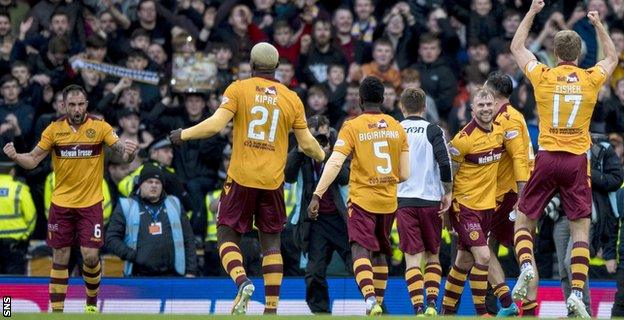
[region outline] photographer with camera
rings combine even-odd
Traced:
[[[346,192],[341,194],[341,188],[347,185],[349,180],[349,166],[344,164],[337,178],[323,198],[321,199],[318,218],[314,221],[307,216],[307,208],[320,177],[325,163],[331,153],[332,147],[336,140],[336,132],[330,129],[328,117],[316,115],[309,118],[307,122],[309,130],[323,148],[327,156],[324,162],[318,162],[304,154],[299,147],[292,148],[288,156],[285,171],[285,181],[289,183],[297,182],[298,189],[297,191],[300,201],[299,211],[293,215],[294,224],[296,224],[294,237],[296,245],[300,251],[307,255],[308,261],[305,272],[306,290],[306,301],[312,313],[330,313],[329,296],[326,272],[335,250],[348,266],[351,262],[350,249],[347,234],[346,216],[347,210],[345,203],[346,199]]]

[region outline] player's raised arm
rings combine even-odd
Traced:
[[[604,51],[605,57],[603,60],[599,61],[596,65],[602,67],[605,73],[607,78],[611,75],[617,65],[618,61],[618,55],[614,44],[607,31],[601,21],[599,15],[597,11],[591,11],[586,15],[590,21],[595,27],[599,42]]]
[[[533,0],[529,10],[521,22],[511,42],[510,49],[520,69],[524,72],[527,64],[532,60],[536,60],[535,55],[525,47],[525,43],[533,23],[535,17],[543,8],[545,4],[543,0]]]
[[[211,137],[219,132],[230,122],[234,115],[234,113],[224,108],[218,108],[212,116],[204,120],[195,126],[185,129],[180,128],[170,132],[170,140],[175,144],[180,144],[185,141],[208,138]]]
[[[28,153],[17,153],[14,146],[13,141],[5,145],[3,149],[4,153],[12,160],[20,166],[25,169],[29,170],[33,169],[48,155],[48,151],[36,146]]]
[[[323,161],[326,155],[322,148],[317,141],[306,127],[305,129],[294,129],[295,136],[299,146],[300,146],[304,153],[306,155],[318,161]]]

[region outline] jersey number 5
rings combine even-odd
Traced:
[[[373,143],[374,153],[377,158],[381,159],[386,161],[386,166],[376,166],[376,170],[380,173],[383,174],[387,174],[391,173],[392,169],[390,154],[381,150],[381,148],[386,147],[388,147],[388,142],[386,141],[379,141]]]
[[[582,99],[582,95],[564,95],[563,98],[566,103],[574,102],[573,108],[567,121],[566,126],[568,128],[572,127],[575,119],[578,113]],[[559,123],[560,101],[561,95],[555,93],[553,101],[553,127],[558,129]]]
[[[255,116],[258,112],[262,116],[258,119],[255,119],[249,122],[248,129],[248,138],[256,140],[265,140],[265,131],[261,130],[256,131],[256,126],[262,126],[266,124],[268,120],[269,111],[266,107],[262,106],[254,106],[251,110],[251,114]],[[269,142],[274,142],[276,133],[277,126],[280,110],[278,109],[274,109],[272,115],[268,139]]]

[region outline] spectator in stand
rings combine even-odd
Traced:
[[[420,37],[419,51],[419,61],[413,67],[419,71],[423,90],[433,97],[440,115],[441,119],[447,119],[453,104],[452,103],[457,91],[457,81],[451,68],[445,60],[440,57],[441,52],[440,41],[436,36],[426,34]]]
[[[103,91],[102,74],[97,71],[90,69],[85,68],[80,70],[80,78],[78,78],[77,84],[83,87],[87,93],[87,100],[90,101],[97,102],[101,100],[103,96]]]
[[[150,35],[148,31],[140,28],[138,29],[133,30],[130,36],[130,49],[132,49],[146,51],[151,43]]]
[[[356,63],[361,64],[366,60],[370,60],[370,45],[360,40],[352,35],[351,31],[353,27],[353,14],[348,7],[340,7],[333,13],[332,23],[340,48],[349,64]]]
[[[216,77],[218,85],[216,91],[222,93],[229,84],[234,80],[231,63],[232,63],[232,51],[228,44],[223,42],[213,44],[212,48],[212,52],[215,57],[215,61],[217,68],[217,73]]]
[[[21,88],[17,79],[9,74],[0,78],[0,93],[2,96],[2,101],[0,104],[0,134],[5,135],[11,135],[15,137],[22,136],[26,138],[30,137],[34,122],[35,111],[33,107],[23,102],[19,97]]]
[[[384,19],[385,28],[382,37],[388,39],[392,45],[393,50],[397,67],[402,70],[416,61],[412,58],[416,56],[417,40],[418,33],[416,21],[410,10],[409,5],[405,2],[399,2],[393,7],[388,15]]]
[[[421,88],[420,74],[417,69],[410,68],[406,68],[401,71],[401,76],[402,80],[401,87],[401,92],[407,88]],[[434,124],[440,123],[440,119],[435,102],[427,93],[425,102],[426,106],[425,111],[425,116],[426,120]]]
[[[351,80],[359,81],[369,76],[374,76],[383,81],[391,83],[397,90],[400,87],[401,81],[400,71],[396,66],[394,62],[394,49],[391,41],[385,38],[380,38],[374,42],[373,49],[373,61],[369,63],[365,64],[361,67],[361,75]]]
[[[106,60],[107,56],[107,44],[105,39],[98,35],[93,34],[86,38],[86,58],[93,61],[102,63],[103,62],[111,62],[111,60]]]
[[[512,79],[513,87],[516,88],[520,80],[524,78],[522,71],[518,66],[508,46],[503,49],[501,49],[496,57],[496,64],[499,71],[507,75]]]
[[[252,70],[249,61],[242,61],[238,62],[238,65],[236,73],[236,80],[242,80],[250,78],[252,74]],[[294,66],[292,72],[294,76]]]
[[[43,53],[40,54],[35,51],[29,54],[27,60],[30,65],[33,66],[33,79],[41,75],[42,79],[38,82],[44,86],[49,84],[55,91],[60,90],[66,86],[71,80],[68,61],[69,48],[70,44],[66,37],[53,37],[48,44],[47,50]]]
[[[55,21],[54,20],[55,15],[60,12],[64,12],[68,19],[67,29],[72,33],[68,35],[71,41],[79,44],[83,44],[85,39],[85,31],[83,27],[84,23],[81,12],[82,8],[82,4],[77,1],[63,1],[63,2],[55,0],[44,0],[39,2],[29,11],[29,16],[33,18],[32,25],[30,32],[32,34],[37,33],[41,33],[45,30],[50,30],[54,28]]]
[[[296,64],[301,50],[301,38],[305,35],[309,35],[312,29],[311,24],[305,23],[296,34],[291,25],[286,20],[278,20],[273,27],[273,40],[280,56],[280,58],[284,58],[288,60],[293,64]]]
[[[235,55],[240,60],[249,60],[249,55],[251,48],[255,43],[267,40],[268,36],[251,20],[253,16],[251,10],[245,5],[240,4],[235,6],[231,9],[227,23],[222,26],[216,25],[219,27],[216,32],[210,34],[210,41],[215,42],[227,42]]]
[[[505,11],[502,23],[502,26],[504,33],[490,39],[488,43],[489,53],[490,51],[490,57],[496,57],[503,49],[509,47],[514,34],[519,26],[522,17],[518,11],[511,9]]]
[[[384,98],[381,109],[383,113],[387,114],[391,116],[398,121],[402,121],[404,118],[403,114],[398,106],[397,91],[393,84],[388,82],[384,82]]]
[[[151,41],[163,45],[167,51],[171,51],[171,31],[172,25],[164,19],[158,16],[157,7],[157,2],[153,0],[142,0],[138,3],[137,10],[137,14],[138,20],[133,22],[129,27],[127,31],[131,34],[136,30],[142,29],[146,31]]]
[[[354,0],[354,10],[356,14],[356,20],[351,30],[351,34],[355,39],[360,40],[366,43],[370,44],[374,41],[373,37],[378,26],[378,22],[373,14],[375,10],[374,4],[372,0]]]
[[[314,85],[307,91],[306,108],[306,113],[309,118],[316,115],[321,115],[325,116],[328,112],[328,94],[326,90],[323,86],[319,85]]]
[[[299,96],[304,97],[305,95],[305,84],[300,84],[295,75],[295,68],[293,64],[288,60],[284,58],[280,58],[278,67],[276,71],[275,78],[290,89],[295,91]],[[249,76],[251,76],[251,67],[249,70]]]
[[[141,173],[138,184],[139,188],[136,194],[129,198],[120,198],[119,203],[112,215],[106,234],[106,245],[107,249],[126,261],[124,268],[124,276],[179,276],[194,277],[197,271],[197,265],[194,239],[191,226],[188,221],[178,198],[164,193],[162,175],[159,169],[149,167]]]
[[[599,45],[597,36],[593,26],[587,17],[584,17],[574,24],[572,29],[577,32],[583,41],[585,49],[585,53],[578,62],[579,67],[584,68],[589,68],[595,65],[597,61],[601,60],[604,55],[603,49]],[[601,20],[604,25],[611,25],[607,22],[608,14],[608,8],[605,0],[590,0],[587,4],[587,11],[597,11]]]
[[[9,72],[11,63],[11,54],[15,41],[15,37],[11,30],[11,22],[9,14],[5,12],[0,12],[0,71],[3,75]]]
[[[148,111],[160,98],[159,88],[154,85],[145,83],[139,83],[135,84],[140,88],[141,92],[141,99],[144,104],[142,105],[148,108]],[[126,63],[126,67],[135,70],[143,71],[146,70],[149,64],[149,59],[147,55],[144,51],[135,49],[130,52],[127,59]]]
[[[26,20],[30,7],[25,1],[11,0],[0,0],[0,11],[5,12],[9,15],[11,23],[11,29],[13,30],[13,34],[17,37],[20,24],[21,23]]]
[[[50,111],[49,104],[51,100],[44,101],[44,88],[47,93],[54,92],[54,91],[49,84],[49,78],[47,76],[41,75],[35,77],[31,77],[30,67],[27,63],[20,61],[16,61],[11,66],[11,74],[19,81],[20,89],[20,98],[26,103],[36,108],[36,114],[39,115]],[[40,84],[41,81],[44,85]]]
[[[615,88],[611,90],[610,97],[602,97],[599,94],[599,105],[604,105],[603,115],[605,124],[604,133],[617,132],[624,132],[624,78],[620,78],[615,84]],[[597,112],[594,112],[594,116],[598,116]],[[602,102],[600,98],[608,101]],[[608,89],[602,89],[604,90],[608,92]],[[602,95],[606,96],[606,94]]]
[[[327,115],[332,126],[339,122],[344,115],[343,111],[341,108],[345,101],[347,86],[345,68],[343,64],[334,64],[329,66],[328,71],[328,76],[327,81],[322,84],[328,94],[329,111]]]
[[[613,89],[616,87],[616,82],[624,78],[624,31],[621,29],[611,28],[610,33],[612,39],[615,45],[616,50],[619,54],[619,62],[614,71],[612,75],[610,83]]]
[[[171,64],[169,61],[169,56],[165,51],[162,45],[155,43],[151,43],[147,49],[147,53],[150,60],[154,62],[158,69],[156,71],[164,73],[166,78],[171,76]]]
[[[141,128],[140,121],[140,117],[139,113],[135,110],[131,109],[122,109],[119,113],[119,118],[118,118],[120,130],[117,135],[123,140],[131,140],[138,144],[139,149],[145,149],[152,143],[154,139],[152,135],[147,131]]]
[[[461,30],[456,30],[453,23],[454,19],[453,17],[449,17],[446,11],[442,7],[437,7],[429,12],[426,27],[430,33],[434,35],[440,39],[442,48],[442,54],[447,60],[450,63],[454,66],[458,66],[457,59],[458,53],[462,48],[462,40],[460,40],[459,34],[466,35],[465,27]]]
[[[488,50],[488,46],[477,38],[469,39],[467,52],[468,54],[468,64],[463,67],[464,74],[469,73],[478,73],[485,77],[492,71],[492,65],[489,59],[489,55],[491,51]]]
[[[102,12],[99,17],[100,27],[105,36],[108,56],[111,61],[120,61],[125,55],[126,50],[129,46],[128,40],[123,29],[118,27],[118,22],[117,15],[112,14],[114,6],[111,6],[111,10]],[[128,25],[131,23],[124,17]]]
[[[340,128],[345,120],[358,116],[362,113],[362,109],[360,105],[359,86],[359,82],[350,82],[348,85],[344,104],[341,109],[345,114],[342,118],[336,125],[332,125],[333,128]]]
[[[346,65],[346,59],[343,53],[334,44],[331,31],[331,23],[327,20],[316,20],[313,25],[312,38],[304,36],[301,41],[301,54],[299,57],[297,78],[308,85],[319,84],[327,80],[327,69],[332,64],[341,64]],[[359,0],[362,1],[370,1],[368,0]]]

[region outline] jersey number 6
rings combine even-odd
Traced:
[[[268,120],[269,111],[266,107],[262,106],[254,106],[251,110],[251,114],[254,115],[260,113],[261,117],[259,119],[255,119],[249,122],[248,131],[248,138],[256,140],[265,140],[265,131],[261,130],[258,132],[256,132],[256,126],[262,126],[266,124]],[[278,109],[274,109],[272,115],[269,134],[268,135],[268,142],[274,142],[276,133],[277,126],[280,110]]]

